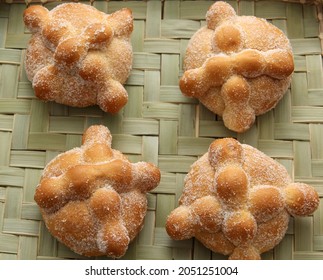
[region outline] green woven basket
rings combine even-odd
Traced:
[[[22,14],[27,4],[38,3],[33,1],[1,0],[0,7],[0,259],[83,259],[55,240],[47,231],[33,197],[35,189],[45,164],[59,153],[80,145],[83,130],[93,124],[103,124],[109,127],[113,135],[113,147],[122,151],[134,162],[141,160],[153,162],[161,168],[162,176],[160,185],[148,195],[149,207],[143,230],[129,248],[123,259],[224,259],[224,256],[212,253],[196,240],[174,241],[169,238],[164,227],[167,215],[175,208],[183,187],[183,180],[191,165],[197,158],[206,152],[209,145],[215,138],[234,137],[261,150],[284,165],[294,180],[314,185],[322,200],[323,194],[323,86],[322,53],[323,28],[322,0],[310,1],[228,1],[240,15],[254,15],[265,18],[283,30],[290,39],[295,55],[295,71],[290,89],[275,109],[257,118],[256,124],[246,133],[237,134],[226,129],[221,120],[202,106],[194,99],[184,98],[178,87],[178,81],[182,73],[183,56],[189,39],[195,31],[205,24],[205,12],[214,1],[96,1],[86,2],[105,12],[110,13],[124,7],[131,8],[135,18],[132,39],[134,54],[133,69],[126,85],[130,100],[122,111],[113,116],[103,112],[97,107],[79,109],[52,103],[45,103],[35,98],[33,90],[24,70],[25,49],[30,36],[23,23]],[[292,219],[286,236],[277,247],[263,255],[263,259],[323,259],[323,202],[319,208],[312,216]],[[37,1],[50,9],[62,2]]]

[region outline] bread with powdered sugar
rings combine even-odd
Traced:
[[[84,107],[98,104],[104,112],[116,113],[127,103],[128,95],[123,85],[129,76],[132,65],[132,49],[130,38],[133,28],[133,18],[131,10],[125,8],[110,14],[106,14],[89,5],[78,3],[64,3],[49,11],[45,7],[38,5],[33,5],[26,9],[23,16],[26,27],[31,31],[32,35],[27,47],[25,59],[25,67],[28,78],[31,82],[36,95],[40,100],[51,101],[75,107]]]
[[[182,92],[185,96],[198,98],[203,105],[216,114],[220,115],[223,119],[224,125],[231,130],[241,133],[249,129],[255,121],[255,117],[264,113],[275,107],[279,100],[283,97],[289,86],[294,68],[293,55],[289,40],[281,30],[263,19],[252,16],[238,16],[233,8],[225,2],[217,1],[208,10],[206,16],[206,26],[202,27],[193,35],[188,44],[184,59],[184,73],[180,80],[179,85]]]
[[[146,193],[156,187],[160,180],[160,171],[154,164],[144,162],[132,163],[119,151],[111,148],[112,137],[107,127],[100,125],[93,125],[86,130],[83,136],[83,142],[81,146],[60,154],[47,164],[45,168],[39,184],[36,189],[34,198],[40,209],[44,221],[51,234],[75,252],[87,256],[98,256],[105,255],[110,257],[119,258],[125,254],[129,244],[137,235],[143,227],[144,219],[147,209],[147,202]]]
[[[166,229],[170,237],[178,241],[195,237],[211,250],[229,256],[230,259],[260,259],[260,255],[276,246],[283,238],[287,230],[290,216],[304,216],[312,214],[319,206],[319,196],[314,188],[304,183],[294,183],[283,166],[257,149],[245,144],[241,144],[233,138],[216,139],[210,146],[208,152],[194,163],[185,179],[184,189],[179,201],[179,206],[170,213],[167,220]]]

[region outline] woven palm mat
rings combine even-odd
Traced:
[[[226,257],[211,252],[196,240],[174,241],[169,238],[164,228],[167,215],[175,208],[183,187],[183,180],[191,165],[197,158],[206,152],[209,144],[216,138],[232,136],[263,151],[283,164],[295,180],[313,185],[319,193],[322,201],[323,190],[323,82],[321,37],[322,40],[322,2],[239,1],[228,1],[240,14],[264,17],[283,30],[291,40],[294,51],[296,68],[290,89],[275,109],[257,118],[256,124],[245,134],[232,133],[224,127],[222,121],[192,99],[182,97],[178,87],[178,80],[182,73],[182,59],[189,39],[196,30],[205,24],[205,12],[214,1],[104,1],[86,2],[105,12],[110,13],[123,7],[131,8],[135,17],[132,41],[134,52],[133,69],[126,86],[129,96],[129,102],[121,112],[113,116],[102,112],[98,107],[72,108],[54,103],[44,103],[35,98],[30,82],[26,78],[23,62],[26,46],[30,35],[23,25],[22,14],[26,6],[24,1],[11,0],[0,4],[0,259],[78,259],[82,258],[55,240],[48,232],[42,221],[38,208],[33,199],[34,191],[46,163],[59,153],[80,145],[82,132],[91,124],[103,124],[109,127],[113,135],[113,147],[122,151],[134,162],[141,160],[153,162],[161,168],[162,176],[160,185],[148,195],[148,211],[143,230],[131,245],[124,259],[222,259]],[[323,259],[323,202],[319,208],[312,216],[292,219],[286,236],[277,247],[263,255],[263,259]],[[50,9],[60,2],[41,2]]]

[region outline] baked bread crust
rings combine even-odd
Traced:
[[[47,164],[44,170],[43,174],[34,196],[35,200],[40,208],[46,226],[53,236],[77,253],[86,256],[96,256],[105,255],[118,258],[124,255],[130,243],[143,227],[144,218],[147,210],[147,202],[146,193],[156,187],[160,180],[160,170],[152,164],[144,162],[132,163],[120,152],[111,148],[112,137],[107,127],[94,125],[88,128],[84,134],[82,146],[68,151],[59,155]]]
[[[91,6],[79,3],[67,3],[59,5],[50,11],[39,5],[33,5],[26,9],[23,16],[26,27],[33,33],[27,48],[25,59],[25,65],[27,76],[32,83],[36,96],[40,99],[77,107],[84,107],[97,104],[104,112],[116,113],[127,103],[128,95],[123,85],[129,76],[132,65],[132,47],[129,39],[133,29],[133,17],[130,9],[123,9],[109,15],[99,11]]]
[[[277,162],[251,146],[244,144],[240,144],[237,140],[229,138],[215,140],[210,146],[208,152],[193,164],[185,179],[183,192],[179,202],[179,206],[171,212],[167,219],[166,230],[172,239],[181,240],[195,237],[211,250],[229,256],[230,259],[260,259],[260,254],[273,248],[281,241],[287,230],[290,216],[302,216],[309,215],[315,211],[319,204],[319,196],[313,187],[302,183],[293,183],[285,168]]]
[[[281,30],[265,20],[252,16],[237,16],[233,8],[227,3],[219,1],[211,6],[207,12],[206,17],[207,25],[199,29],[192,37],[187,47],[184,60],[184,73],[179,83],[182,93],[189,97],[195,97],[211,111],[223,117],[224,125],[235,132],[243,132],[247,130],[253,125],[256,116],[264,113],[275,107],[287,90],[290,83],[294,66],[292,50],[288,39]]]

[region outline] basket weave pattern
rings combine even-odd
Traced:
[[[290,39],[295,54],[295,71],[290,89],[275,109],[257,118],[255,125],[247,133],[237,134],[225,128],[221,119],[200,105],[196,100],[184,97],[179,91],[178,81],[182,73],[183,56],[188,42],[193,33],[205,24],[205,12],[214,1],[84,1],[104,12],[111,13],[123,7],[131,8],[135,17],[132,39],[134,54],[133,69],[126,85],[129,96],[129,103],[116,116],[103,113],[97,106],[86,108],[73,108],[49,102],[45,103],[35,98],[33,90],[24,70],[25,49],[30,36],[23,23],[22,14],[27,4],[23,1],[8,0],[0,2],[0,259],[79,259],[83,258],[56,241],[48,232],[42,220],[33,196],[44,166],[59,153],[80,145],[83,131],[92,124],[104,124],[111,130],[113,137],[113,147],[125,153],[133,163],[142,160],[155,163],[161,169],[162,177],[160,185],[148,195],[149,206],[144,228],[130,247],[123,259],[222,259],[226,257],[211,252],[196,240],[174,241],[169,238],[164,227],[167,216],[176,206],[183,187],[183,180],[191,165],[197,158],[206,152],[209,145],[215,138],[234,137],[243,143],[252,145],[283,164],[295,180],[310,184],[316,188],[323,202],[323,91],[322,46],[323,34],[322,1],[228,1],[240,15],[254,15],[265,18],[283,30]],[[261,257],[267,259],[323,259],[323,203],[312,216],[292,219],[286,236],[278,246]],[[43,5],[50,9],[62,2],[42,1]],[[25,1],[31,4],[36,1]]]

